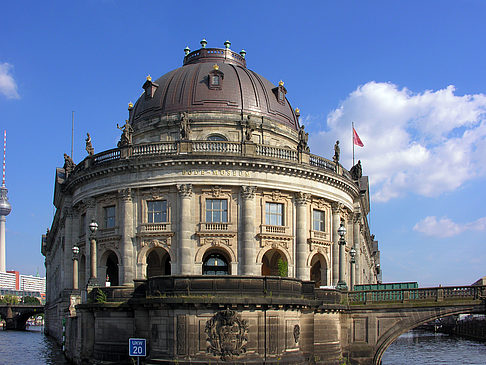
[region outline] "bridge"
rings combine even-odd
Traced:
[[[343,346],[343,354],[350,359],[352,363],[379,365],[385,351],[394,340],[402,334],[420,325],[433,320],[457,314],[486,314],[486,286],[461,286],[459,287],[447,287],[367,291],[347,292],[346,297],[349,313],[349,325],[347,346]]]
[[[25,330],[28,318],[37,314],[44,313],[44,306],[39,304],[38,305],[32,304],[0,304],[0,317],[5,320],[7,330]]]

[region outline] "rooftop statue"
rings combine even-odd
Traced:
[[[245,141],[251,141],[252,135],[255,129],[255,126],[253,122],[251,122],[251,115],[248,115],[247,118],[245,125]]]
[[[333,160],[336,164],[339,163],[340,155],[340,153],[339,140],[337,140],[334,146],[334,153]]]
[[[94,155],[94,149],[92,145],[91,138],[89,133],[87,133],[87,138],[85,139],[86,143],[86,150],[89,156],[90,154],[90,156]]]
[[[65,160],[63,168],[68,175],[75,167],[76,166],[71,157],[65,153],[64,154],[64,160]]]
[[[360,179],[362,176],[362,167],[361,162],[359,159],[356,165],[355,165],[350,169],[350,173],[353,179],[356,180]]]
[[[308,141],[308,133],[306,133],[304,129],[304,125],[301,125],[301,126],[299,130],[299,137],[298,150],[301,151],[305,152],[309,152]]]
[[[180,125],[180,139],[183,140],[189,140],[190,130],[190,121],[187,112],[183,112],[182,115]]]
[[[120,140],[117,145],[119,148],[128,146],[132,144],[132,139],[133,129],[129,123],[128,124],[128,120],[126,120],[124,125],[123,126],[119,126],[117,122],[117,128],[121,130],[122,132],[122,136],[121,134]]]

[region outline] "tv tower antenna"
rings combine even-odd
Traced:
[[[2,181],[2,185],[0,188],[0,272],[5,272],[6,270],[5,230],[6,217],[11,211],[11,206],[8,201],[7,194],[8,191],[5,185],[5,178],[6,156],[6,129],[4,132],[4,147],[3,160]]]

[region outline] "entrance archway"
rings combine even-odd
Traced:
[[[149,252],[147,259],[147,278],[155,276],[164,275],[171,275],[171,259],[169,253],[163,248],[158,247]]]
[[[111,286],[118,286],[119,284],[119,275],[118,258],[116,254],[112,251],[110,251],[108,256],[106,260],[106,282],[109,282]]]
[[[230,261],[228,257],[224,252],[217,250],[211,250],[206,253],[203,257],[203,262],[202,271],[203,275],[230,275]]]
[[[275,276],[288,277],[288,263],[286,258],[284,254],[280,251],[276,249],[273,249],[266,252],[262,259],[262,276]]]
[[[328,286],[327,273],[327,263],[323,255],[317,252],[312,258],[311,263],[310,276],[310,280],[315,282],[316,287],[324,286]]]

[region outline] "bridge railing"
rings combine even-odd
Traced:
[[[360,291],[348,292],[348,302],[351,304],[357,304],[401,302],[412,301],[441,301],[455,299],[485,299],[486,295],[486,286],[459,286],[457,287],[446,287],[426,288],[404,289],[376,290]]]

